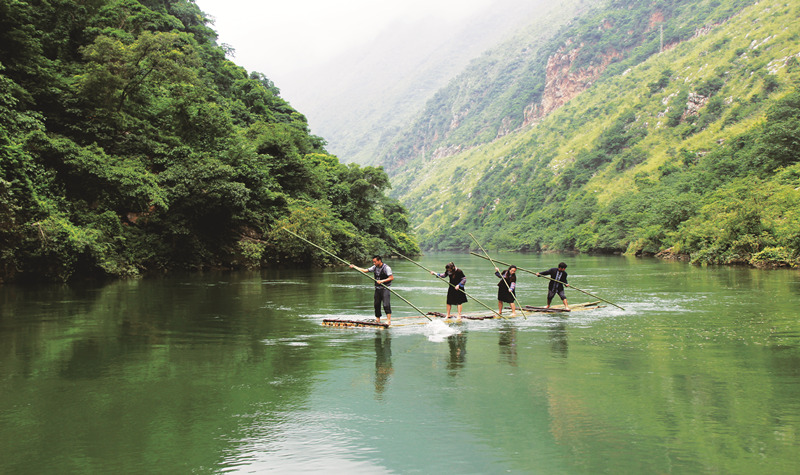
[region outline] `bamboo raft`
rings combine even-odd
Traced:
[[[554,306],[549,308],[543,307],[525,306],[524,312],[529,313],[570,313],[576,311],[582,311],[593,310],[605,307],[600,305],[600,301],[575,304],[571,305],[569,310],[563,308],[563,305]],[[387,329],[391,326],[388,323],[378,322],[373,319],[369,320],[353,320],[329,318],[322,321],[322,326],[343,327],[382,328]],[[462,314],[460,318],[464,320],[482,320],[499,319],[495,314]],[[426,313],[427,315],[438,318],[446,319],[446,314],[439,312],[434,311]],[[394,320],[400,320],[417,319],[421,317],[395,317]],[[514,318],[523,314],[519,312],[504,318]],[[457,321],[459,317],[452,315],[449,320]]]
[[[366,327],[389,328],[389,324],[372,320],[362,320],[364,321],[356,320],[330,319],[323,319],[322,324],[323,326],[344,327]]]
[[[463,319],[474,320],[478,320],[493,319],[497,317],[493,314],[483,315],[473,315],[463,314],[459,317],[452,314],[449,318],[454,319],[462,318]],[[446,314],[439,312],[428,312],[427,315],[429,315],[440,318],[447,318]]]
[[[571,309],[565,309],[563,304],[561,305],[551,306],[550,308],[544,307],[537,307],[528,305],[524,306],[524,311],[547,313],[563,313],[577,311],[593,310],[599,308],[603,308],[604,306],[599,305],[600,301],[596,301],[594,302],[588,302],[570,305]]]

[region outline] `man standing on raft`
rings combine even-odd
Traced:
[[[562,300],[566,311],[570,311],[564,291],[564,286],[568,287],[566,270],[567,264],[563,262],[559,263],[557,268],[552,268],[546,271],[540,273],[536,273],[537,276],[549,276],[553,279],[549,282],[546,308],[550,308],[551,301],[557,293]]]
[[[388,287],[394,278],[390,267],[382,262],[382,256],[376,255],[372,259],[373,265],[367,269],[360,268],[351,264],[349,267],[357,270],[363,273],[373,272],[375,281],[374,302],[375,314],[377,322],[380,323],[381,313],[381,305],[387,316],[387,323],[391,326],[391,311],[390,300],[391,292]]]

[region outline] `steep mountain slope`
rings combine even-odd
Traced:
[[[294,105],[304,111],[315,134],[325,137],[328,149],[343,160],[365,164],[376,164],[381,144],[391,141],[412,119],[430,97],[456,75],[475,57],[533,19],[537,19],[541,29],[549,29],[551,34],[589,0],[569,0],[554,3],[543,0],[497,0],[489,8],[473,18],[459,30],[435,20],[411,24],[396,24],[367,47],[333,59],[324,67],[306,71],[298,71],[283,90]]]
[[[383,148],[380,162],[392,175],[397,168],[414,161],[447,156],[469,147],[490,142],[520,127],[536,123],[601,78],[615,75],[657,53],[662,47],[666,48],[690,38],[696,31],[724,20],[746,5],[752,4],[754,0],[649,2],[625,0],[586,3],[594,8],[584,12],[559,31],[535,22],[515,38],[488,52],[433,97],[411,124]]]
[[[450,157],[419,160],[397,172],[393,180],[395,191],[411,212],[424,249],[467,249],[471,230],[495,248],[523,250],[567,250],[641,253],[667,251],[674,256],[689,255],[696,262],[770,264],[797,263],[800,246],[800,59],[800,3],[769,0],[746,7],[728,20],[698,30],[690,38],[615,74],[605,73],[570,101],[535,124]],[[682,2],[684,8],[697,11],[708,2]],[[616,9],[617,22],[626,20],[623,9]]]

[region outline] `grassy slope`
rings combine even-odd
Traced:
[[[795,21],[800,14],[799,2],[761,1],[703,36],[687,41],[615,77],[600,81],[535,127],[523,130],[459,155],[427,163],[420,168],[393,177],[394,187],[410,211],[424,247],[434,248],[462,248],[470,246],[466,231],[477,230],[496,246],[509,249],[580,248],[584,250],[624,250],[637,239],[633,232],[612,246],[579,246],[579,237],[559,242],[546,237],[555,233],[576,232],[575,226],[589,226],[601,210],[621,195],[638,191],[643,180],[658,180],[665,164],[677,162],[680,150],[701,159],[733,138],[762,124],[768,107],[797,88],[798,68],[786,68],[787,60],[800,52],[800,25]],[[646,154],[646,160],[631,168],[619,167],[620,154],[611,157],[611,163],[602,163],[585,185],[569,189],[562,177],[574,165],[579,153],[598,149],[601,137],[619,119],[632,111],[637,119],[626,128],[637,128],[647,133],[635,146]],[[725,99],[717,119],[706,118],[705,129],[692,133],[698,124],[667,125],[670,110],[684,106],[680,94],[700,90],[717,77],[725,84],[715,95]],[[552,217],[553,213],[565,217],[577,206],[569,200],[583,200],[590,196],[590,216],[569,221]],[[666,87],[651,94],[650,84],[656,83],[666,69],[671,71]],[[778,88],[767,95],[765,87],[777,79]]]

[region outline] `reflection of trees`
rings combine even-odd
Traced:
[[[393,372],[391,356],[391,339],[388,331],[378,330],[374,339],[375,346],[376,360],[375,375],[375,386],[376,396],[382,395]]]
[[[188,454],[196,466],[215,466],[225,454],[238,450],[238,439],[255,432],[261,443],[279,437],[279,416],[285,408],[298,407],[308,398],[311,376],[342,353],[335,347],[317,347],[307,337],[296,343],[294,336],[307,334],[312,327],[285,310],[265,308],[264,301],[297,302],[307,296],[307,285],[265,285],[259,273],[208,273],[186,277],[154,278],[87,286],[43,286],[31,288],[0,289],[0,365],[5,383],[0,393],[0,407],[19,408],[6,416],[11,424],[0,424],[0,440],[4,440],[4,459],[0,464],[0,472],[9,467],[25,467],[24,471],[39,472],[65,460],[77,460],[62,467],[66,471],[87,471],[78,461],[91,460],[95,471],[109,471],[106,462],[132,466],[145,456],[134,448],[143,447],[165,472],[185,472]],[[97,444],[106,444],[108,453],[115,453],[115,462],[97,456]],[[45,445],[49,455],[31,460],[30,453]],[[25,438],[11,436],[22,431],[27,434]]]
[[[466,358],[466,334],[462,332],[448,337],[448,343],[450,351],[450,356],[447,367],[450,370],[457,370],[463,368]]]
[[[499,344],[500,355],[506,360],[506,362],[513,366],[517,366],[517,353],[516,349],[517,339],[517,329],[513,325],[506,323],[500,331],[498,344]]]

